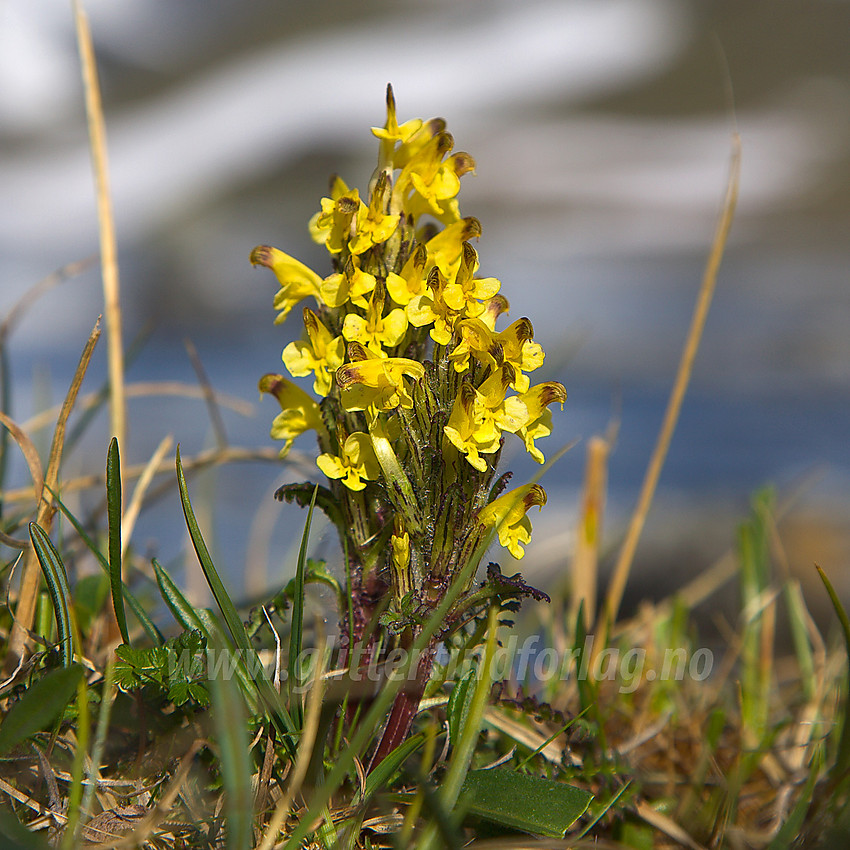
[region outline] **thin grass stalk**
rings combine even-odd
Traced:
[[[76,743],[71,775],[72,779],[68,795],[67,822],[60,846],[62,850],[71,850],[76,843],[76,838],[82,822],[81,817],[81,806],[83,787],[84,764],[90,732],[89,723],[90,719],[89,714],[87,685],[85,678],[81,678],[77,690],[77,720],[75,726],[75,739]]]
[[[91,757],[89,782],[86,786],[81,806],[81,822],[79,826],[83,827],[90,816],[92,803],[99,777],[99,764],[104,751],[115,693],[114,677],[115,661],[112,656],[107,663],[105,670],[100,708]]]
[[[145,465],[137,483],[122,519],[121,531],[122,545],[122,558],[126,555],[135,524],[141,511],[145,496],[157,470],[163,463],[173,444],[173,439],[171,435],[166,435],[159,444],[154,453]]]
[[[608,629],[616,620],[635,553],[650,507],[678,418],[713,296],[718,272],[735,212],[739,186],[741,155],[740,136],[733,133],[730,170],[725,199],[707,263],[690,327],[662,424],[644,479],[637,504],[633,513],[615,566],[603,609],[597,624],[597,632],[603,639],[596,641],[596,654],[607,644]]]
[[[588,441],[581,514],[579,518],[575,551],[573,556],[571,598],[568,621],[573,629],[582,602],[586,628],[594,620],[596,613],[596,597],[598,574],[598,559],[604,515],[607,484],[607,464],[610,447],[609,441],[603,437],[595,436]]]
[[[36,523],[48,534],[56,509],[51,499],[46,497],[45,492],[52,493],[58,490],[59,468],[62,456],[68,419],[73,408],[84,376],[87,370],[95,346],[100,336],[100,319],[98,318],[86,344],[63,404],[55,427],[42,491],[36,494],[38,505]],[[33,621],[39,584],[40,569],[34,548],[29,548],[26,552],[18,601],[15,611],[15,620],[10,637],[6,661],[7,667],[14,667],[24,651],[29,631]]]
[[[122,446],[126,444],[126,403],[124,389],[124,361],[121,322],[120,292],[115,231],[110,189],[105,124],[93,45],[87,17],[79,0],[73,0],[73,4],[78,46],[82,69],[91,154],[95,180],[99,227],[99,235],[108,353],[108,368],[110,379],[110,423],[112,434]]]

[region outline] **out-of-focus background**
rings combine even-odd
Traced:
[[[192,338],[214,387],[254,403],[253,417],[225,413],[228,439],[236,445],[265,445],[275,405],[254,391],[260,374],[279,370],[282,346],[301,332],[296,321],[273,327],[273,277],[247,264],[255,244],[275,244],[327,274],[324,252],[308,240],[306,226],[333,171],[364,187],[377,149],[368,127],[384,124],[384,86],[393,82],[401,118],[444,116],[459,148],[475,155],[478,174],[465,176],[460,208],[483,222],[482,273],[500,277],[514,317],[528,315],[548,355],[542,377],[564,381],[570,396],[547,448],[582,438],[545,480],[551,502],[534,521],[535,539],[522,566],[543,586],[557,590],[567,573],[586,439],[620,417],[619,438],[610,462],[607,540],[614,545],[631,509],[656,435],[689,321],[724,191],[735,124],[744,144],[740,204],[706,333],[632,581],[635,596],[670,592],[728,547],[753,490],[769,482],[786,496],[806,481],[784,535],[790,567],[808,579],[817,560],[840,586],[850,561],[847,515],[850,493],[850,11],[847,3],[701,3],[688,0],[450,0],[283,3],[278,0],[84,0],[94,36],[104,97],[127,341],[150,324],[153,333],[129,369],[128,380],[196,380],[183,341]],[[0,7],[0,318],[41,277],[97,251],[97,225],[71,5],[50,0],[5,0]],[[304,516],[271,500],[274,487],[301,474],[273,465],[234,465],[192,485],[199,504],[215,489],[209,527],[222,569],[238,589],[247,568],[251,586],[278,585],[290,568]],[[20,422],[63,395],[103,299],[97,266],[53,289],[30,310],[7,341],[13,415]],[[203,403],[159,398],[130,401],[131,428],[124,461],[141,462],[168,432],[191,453],[213,440]],[[168,563],[185,541],[176,503],[164,501],[143,515],[135,541]],[[69,461],[65,472],[101,468],[109,435],[105,417]],[[519,482],[535,471],[515,446],[507,456]],[[106,374],[102,343],[85,388],[95,389]],[[333,560],[334,548],[327,533],[317,544]]]

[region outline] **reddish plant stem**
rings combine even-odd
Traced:
[[[420,656],[416,665],[414,678],[406,683],[395,697],[385,729],[370,762],[367,773],[369,773],[406,739],[431,674],[435,648],[430,645]]]

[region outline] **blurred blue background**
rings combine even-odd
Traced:
[[[850,7],[847,3],[701,3],[688,0],[464,0],[281,3],[268,0],[86,0],[103,88],[127,341],[149,325],[153,333],[128,372],[128,380],[196,380],[183,344],[191,337],[214,387],[252,403],[252,416],[225,411],[226,436],[234,445],[267,446],[273,403],[256,398],[257,377],[281,369],[280,349],[301,331],[295,322],[273,327],[273,276],[247,264],[253,245],[272,243],[327,274],[325,253],[310,242],[306,228],[333,171],[362,188],[372,171],[377,147],[368,127],[384,122],[384,89],[392,81],[401,118],[443,116],[459,148],[475,155],[478,173],[464,178],[460,209],[482,220],[482,273],[501,278],[514,318],[528,314],[547,353],[544,377],[564,381],[570,395],[547,449],[582,438],[544,482],[550,494],[523,567],[551,590],[567,576],[586,439],[620,416],[619,438],[610,463],[606,541],[614,545],[631,509],[662,417],[723,197],[735,121],[744,145],[739,208],[703,343],[638,560],[634,591],[665,594],[725,550],[755,488],[772,481],[782,494],[810,480],[785,527],[788,564],[807,580],[815,560],[850,587],[847,507],[850,497]],[[71,5],[50,0],[5,0],[0,7],[0,318],[41,277],[97,251],[97,225]],[[276,465],[238,464],[192,481],[200,507],[211,492],[208,526],[223,569],[236,587],[277,586],[290,570],[304,515],[271,501],[276,485],[305,475]],[[63,396],[102,301],[99,271],[93,267],[43,296],[15,327],[8,344],[14,417],[20,422]],[[132,399],[125,462],[142,462],[169,432],[189,454],[213,443],[208,416],[200,400]],[[173,494],[143,514],[135,538],[137,548],[170,562],[186,544]],[[104,415],[66,463],[65,475],[102,469],[109,434]],[[103,341],[85,388],[93,391],[106,374]],[[512,453],[517,482],[535,471],[518,450]],[[329,533],[317,535],[318,551],[337,558]],[[81,511],[97,502],[78,496]]]

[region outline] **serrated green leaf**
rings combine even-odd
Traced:
[[[506,769],[469,771],[461,789],[461,803],[467,812],[497,823],[526,832],[562,839],[567,830],[587,809],[593,797],[590,793],[574,786]]]
[[[37,682],[26,690],[19,701],[13,705],[0,726],[0,754],[4,754],[36,732],[42,731],[58,717],[73,697],[83,676],[83,669],[78,663],[52,670],[43,675]]]
[[[36,522],[30,522],[29,527],[30,536],[38,560],[45,578],[53,606],[55,615],[63,665],[67,667],[72,664],[74,652],[74,633],[70,600],[70,594],[65,567],[59,554],[46,532]]]
[[[109,573],[114,613],[124,643],[129,645],[129,639],[124,604],[124,590],[122,576],[122,551],[121,528],[122,506],[122,489],[120,465],[120,456],[117,438],[113,436],[108,449],[106,471],[106,488],[108,535],[108,557]]]

